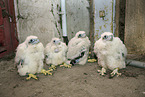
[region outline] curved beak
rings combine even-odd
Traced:
[[[31,44],[38,44],[40,42],[39,39],[35,39],[33,43]]]
[[[82,36],[83,38],[86,37],[86,33],[83,33]]]
[[[59,45],[60,45],[61,41],[60,40],[56,40],[56,42],[55,43]]]

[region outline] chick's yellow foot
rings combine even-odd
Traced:
[[[51,75],[53,74],[50,72],[54,70],[52,69],[46,71],[45,69],[42,69],[41,72],[42,73],[45,75],[48,75],[46,74]]]
[[[47,74],[52,75],[51,71],[53,71],[53,69],[48,70],[47,71],[46,70]]]
[[[37,80],[39,79],[35,76],[37,75],[32,74],[28,74],[29,77],[26,78],[26,80],[31,80],[29,79],[33,78]]]
[[[60,67],[64,67],[63,66],[67,68],[71,68],[72,65],[70,63],[69,65],[65,63],[62,64],[64,65],[60,65]]]
[[[117,75],[117,77],[121,75],[121,73],[118,73],[119,68],[117,68],[114,70],[113,71],[111,74],[112,77],[116,75]]]
[[[88,59],[88,62],[93,63],[91,62],[96,62],[98,60],[94,59]]]
[[[53,69],[49,69],[51,70],[47,70],[46,72],[48,75],[52,75],[51,71],[53,71]]]
[[[51,69],[55,70],[56,69],[55,65],[50,65],[52,66],[48,68]]]
[[[104,69],[103,67],[102,70],[98,70],[98,73],[103,76],[105,75],[106,71],[105,67]]]

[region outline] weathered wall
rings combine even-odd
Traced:
[[[39,37],[40,41],[44,44],[44,47],[52,38],[53,37],[60,37],[61,31],[59,23],[60,19],[59,15],[58,15],[60,8],[60,0],[17,0],[17,4],[18,4],[17,8],[18,12],[17,15],[18,13],[18,35],[20,43],[24,41],[25,40],[27,36],[31,35],[35,35]]]
[[[67,27],[68,34],[68,38],[70,39],[75,36],[75,33],[81,30],[85,31],[87,34],[88,35],[89,35],[90,25],[89,9],[89,1],[91,0],[66,0],[66,5],[67,19],[67,23],[68,29]]]
[[[39,37],[40,41],[44,44],[44,47],[52,38],[53,37],[57,37],[62,38],[61,21],[60,9],[60,0],[14,0],[17,1],[17,7],[18,13],[17,11],[18,17],[18,35],[20,43],[24,41],[28,35],[35,35]],[[86,32],[88,36],[89,34],[89,27],[90,23],[89,18],[89,9],[88,11],[89,4],[88,0],[66,0],[66,4],[67,22],[67,28],[69,40],[73,37],[74,37],[75,33],[81,30],[87,31]]]
[[[117,38],[119,35],[119,12],[120,12],[119,8],[120,0],[116,0],[115,13],[115,25],[116,23],[115,32],[114,34]]]
[[[129,53],[140,54],[144,54],[145,56],[145,13],[144,8],[145,0],[125,0],[127,1],[126,4],[126,17],[125,21],[126,19],[125,24],[125,43],[129,52]]]

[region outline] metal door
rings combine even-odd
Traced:
[[[13,0],[0,0],[0,58],[3,57],[3,56],[8,54],[14,52],[18,44],[16,29],[15,20],[14,8],[14,4]]]
[[[114,33],[115,27],[115,19],[114,21],[115,15],[115,0],[94,0],[94,7],[95,9],[94,16],[95,14],[94,18],[95,28],[94,26],[95,32],[94,37],[95,35],[95,41],[98,40],[103,32],[110,32]]]

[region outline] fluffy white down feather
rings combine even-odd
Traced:
[[[46,58],[46,62],[47,64],[51,64],[56,66],[65,62],[66,62],[66,56],[67,48],[66,44],[59,40],[61,39],[58,38],[53,38],[50,43],[47,44],[45,48],[45,54],[47,57]],[[60,43],[54,43],[54,41],[56,42],[56,41]]]
[[[85,55],[81,58],[80,59],[78,63],[76,63],[82,65],[86,64],[88,58],[90,43],[90,41],[87,36],[83,37],[77,37],[81,34],[85,34],[85,32],[84,31],[80,31],[76,33],[75,37],[71,39],[68,45],[68,49],[67,56],[68,59],[73,59],[77,57],[81,54],[82,51],[85,51]]]
[[[17,48],[16,56],[15,59],[15,63],[17,63],[18,64],[17,69],[18,67],[18,72],[20,76],[24,76],[28,73],[33,73],[31,74],[40,73],[42,68],[43,68],[44,52],[44,48],[42,43],[40,42],[36,44],[33,44],[33,45],[28,42],[32,39],[39,39],[35,36],[28,36],[24,42],[20,44],[19,45]],[[23,60],[22,64],[20,64],[21,60]]]
[[[113,37],[113,39],[114,40],[110,41],[103,40],[103,37],[106,35],[113,35],[113,34],[109,32],[106,32],[102,34],[100,39],[99,40],[95,42],[94,51],[96,54],[98,58],[98,64],[104,68],[107,68],[105,69],[109,68],[110,70],[114,70],[116,68],[120,68],[118,69],[124,68],[126,67],[125,62],[125,58],[127,54],[127,50],[125,46],[122,42],[118,37]]]

